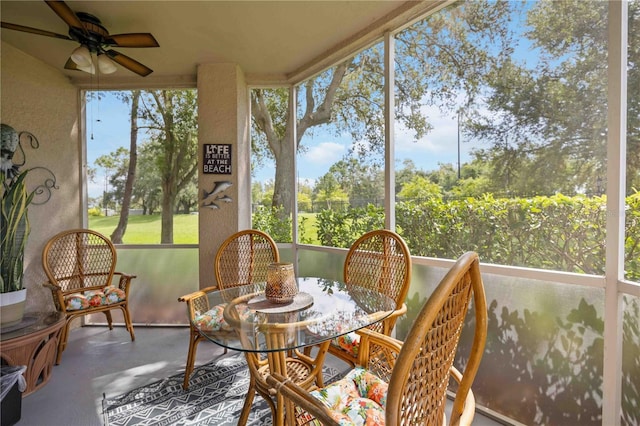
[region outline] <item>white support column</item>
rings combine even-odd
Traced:
[[[293,85],[289,90],[289,103],[288,114],[289,112],[288,122],[291,123],[291,128],[289,146],[293,153],[292,159],[293,163],[292,168],[292,176],[289,177],[293,183],[291,202],[292,222],[292,245],[294,269],[296,276],[298,276],[297,245],[299,237],[298,232],[298,224],[297,220],[298,214],[298,189],[297,154],[297,88]]]
[[[624,278],[624,217],[626,161],[627,87],[627,32],[628,14],[626,1],[610,1],[608,19],[609,34],[608,49],[608,98],[607,187],[606,192],[607,198],[606,245],[605,283],[604,343],[603,376],[603,393],[602,424],[607,426],[620,425],[621,407],[622,326],[622,300],[617,284]]]
[[[395,40],[392,34],[387,32],[384,38],[385,48],[384,64],[385,116],[385,217],[385,227],[391,230],[395,231],[396,222],[395,213],[395,144],[394,139],[395,117],[395,71],[394,67],[395,53]]]

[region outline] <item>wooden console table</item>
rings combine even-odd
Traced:
[[[38,312],[34,313],[26,313],[21,323],[13,326],[1,329],[0,340],[0,356],[4,365],[18,366],[22,365],[27,367],[24,376],[26,380],[27,386],[22,396],[28,395],[45,385],[50,377],[57,352],[58,340],[61,330],[65,323],[65,315],[60,312]]]

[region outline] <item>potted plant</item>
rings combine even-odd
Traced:
[[[1,123],[0,166],[0,180],[2,181],[0,210],[1,214],[0,227],[0,307],[2,311],[0,317],[0,325],[5,326],[22,321],[26,297],[26,290],[23,285],[23,276],[24,252],[28,235],[30,230],[28,218],[28,206],[33,200],[35,192],[27,189],[25,180],[29,170],[20,171],[20,166],[25,163],[15,165],[13,157],[20,144],[20,136],[12,127]]]
[[[0,237],[1,241],[0,278],[0,307],[2,311],[0,323],[4,326],[20,322],[23,316],[26,297],[26,290],[23,286],[23,273],[24,251],[30,230],[28,218],[28,207],[34,196],[33,192],[29,193],[26,187],[25,179],[28,174],[28,169],[9,179],[5,171],[0,172],[2,183]]]

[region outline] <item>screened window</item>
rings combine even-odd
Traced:
[[[294,167],[294,153],[291,143],[294,127],[288,122],[289,90],[285,88],[275,89],[255,89],[251,90],[252,140],[252,155],[251,166],[252,182],[251,187],[252,227],[266,232],[277,242],[292,242],[292,211],[294,191],[293,171]]]
[[[450,7],[400,32],[396,38],[396,220],[415,255],[452,258],[469,249],[478,251],[483,262],[591,274],[604,274],[606,210],[605,206],[607,90],[606,2],[464,2]]]
[[[301,219],[300,242],[335,247],[349,247],[354,240],[367,231],[384,227],[384,150],[383,43],[378,43],[298,86],[297,125],[299,143],[297,153],[299,198],[298,205]]]
[[[197,244],[198,238],[197,146],[197,99],[195,90],[157,90],[153,91],[86,92],[86,124],[88,191],[88,219],[89,227],[110,237],[114,243],[133,244]]]

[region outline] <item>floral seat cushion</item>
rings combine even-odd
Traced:
[[[360,339],[360,336],[355,332],[350,332],[350,333],[340,336],[332,340],[331,344],[338,347],[352,355],[352,356],[357,358]]]
[[[224,319],[223,314],[226,304],[220,304],[201,314],[197,313],[194,318],[194,322],[199,329],[205,331],[218,331],[222,330],[227,331],[232,329]],[[254,314],[246,307],[241,305],[238,308],[241,318],[245,320],[251,320],[250,315]]]
[[[199,329],[205,331],[210,331],[229,330],[231,329],[227,322],[223,319],[223,312],[226,305],[216,305],[211,309],[201,314],[197,314],[194,318],[194,322]]]
[[[332,411],[332,417],[341,425],[383,425],[385,421],[384,413],[386,404],[388,384],[362,367],[356,367],[340,380],[321,389],[312,391],[311,395],[318,399]]]
[[[101,291],[89,291],[70,294],[64,297],[66,309],[68,311],[89,309],[89,308],[102,306],[120,302],[126,299],[125,291],[115,286],[107,286]]]

